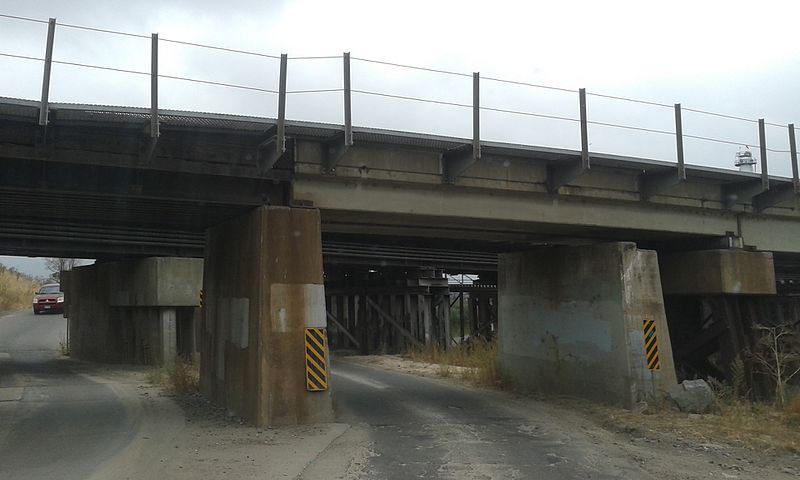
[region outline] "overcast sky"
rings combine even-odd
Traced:
[[[220,1],[0,0],[0,13],[38,18],[56,17],[59,22],[145,34],[157,31],[161,37],[289,56],[339,55],[346,50],[355,56],[483,75],[635,98],[736,115],[783,124],[800,121],[800,40],[797,36],[800,6],[796,1],[682,1],[660,2],[626,1],[402,1]],[[160,73],[277,89],[278,61],[160,42]],[[357,125],[463,136],[471,135],[470,110],[354,94],[353,121]],[[51,101],[147,106],[150,97],[148,77],[56,65],[53,72]],[[472,79],[395,68],[353,61],[353,88],[470,104]],[[149,70],[149,41],[58,27],[55,42],[55,59],[145,71]],[[160,107],[275,117],[276,97],[271,94],[161,80]],[[570,148],[579,147],[578,126],[574,123],[482,112],[482,132],[485,139]],[[576,94],[482,81],[481,102],[485,106],[578,118]],[[675,150],[673,137],[590,126],[591,151],[674,160]],[[673,131],[674,119],[672,110],[589,97],[589,119]],[[0,96],[38,99],[41,86],[41,63],[0,57],[0,67],[6,74],[0,76]],[[0,52],[43,57],[46,25],[0,18]],[[341,87],[341,60],[290,60],[289,90]],[[757,145],[757,125],[684,112],[684,132]],[[290,95],[286,111],[290,118],[342,123],[341,93]],[[687,163],[731,168],[736,147],[686,139]],[[770,173],[790,176],[789,155],[770,153]],[[768,127],[768,146],[788,150],[786,128]]]

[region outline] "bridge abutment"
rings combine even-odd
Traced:
[[[325,297],[323,279],[320,216],[317,209],[278,207],[260,207],[247,214],[209,229],[207,236],[204,283],[204,309],[201,336],[201,390],[214,402],[259,425],[297,424],[328,421],[333,418],[330,391],[307,391],[305,337],[305,328],[326,328]],[[327,358],[327,343],[324,349]]]
[[[654,251],[640,250],[632,243],[610,243],[590,246],[544,248],[526,252],[501,254],[499,258],[498,284],[499,310],[499,356],[504,376],[520,390],[573,395],[626,407],[659,396],[677,382],[666,320],[657,256]]]

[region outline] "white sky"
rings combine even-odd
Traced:
[[[797,35],[800,3],[783,1],[492,1],[321,1],[317,0],[220,2],[216,1],[0,0],[0,13],[45,19],[55,16],[59,22],[145,34],[157,31],[161,37],[289,56],[336,55],[349,50],[353,56],[397,62],[550,85],[661,102],[785,124],[800,123],[800,41]],[[277,88],[278,61],[210,51],[161,42],[160,73],[270,88]],[[470,110],[353,95],[354,123],[358,125],[462,136],[471,135]],[[148,77],[55,65],[50,101],[146,106],[150,98]],[[352,62],[353,88],[464,103],[471,103],[471,79]],[[149,70],[149,40],[114,36],[58,27],[54,58],[145,71]],[[160,107],[275,117],[275,95],[161,80]],[[482,132],[485,139],[578,149],[578,124],[482,112]],[[577,118],[577,95],[482,81],[481,102],[487,106]],[[673,160],[675,156],[673,137],[590,126],[591,151]],[[673,112],[669,109],[637,105],[589,97],[588,119],[673,131]],[[1,75],[0,96],[39,99],[42,63],[0,57]],[[757,145],[757,125],[684,112],[684,132]],[[0,52],[43,57],[46,26],[0,18]],[[341,60],[293,61],[289,65],[289,89],[341,87]],[[289,118],[342,123],[341,93],[289,96],[287,110]],[[686,139],[687,163],[731,168],[736,147]],[[770,174],[791,175],[788,154],[769,153]],[[769,147],[788,150],[786,128],[767,127]]]

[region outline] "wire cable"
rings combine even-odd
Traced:
[[[483,107],[478,107],[482,110],[511,114],[541,118],[575,122],[580,122],[580,120],[574,118],[551,115],[520,111],[504,109],[493,107],[481,106]]]
[[[752,123],[759,123],[755,120],[738,116],[724,114],[697,109],[686,107],[682,107],[682,110],[696,113],[701,114],[723,118],[747,122]]]
[[[282,58],[278,55],[267,54],[251,51],[215,46],[193,42],[164,38],[159,38],[160,41],[195,47],[227,52],[240,54],[273,59],[279,59]]]
[[[759,148],[761,147],[757,144],[746,142],[737,142],[729,140],[719,139],[714,138],[688,134],[684,133],[683,136],[684,138],[688,138],[701,140],[730,145],[740,146],[744,145],[748,146],[752,146],[755,148]]]
[[[472,74],[468,74],[464,73],[424,67],[415,66],[384,61],[363,58],[351,56],[351,60],[355,60],[364,62],[396,67],[404,68],[435,73],[472,78]]]
[[[22,55],[3,53],[0,52],[0,56],[8,57],[13,58],[31,60],[40,61],[44,62],[46,60],[42,58],[41,58]]]
[[[602,98],[611,99],[629,102],[661,107],[666,108],[673,109],[674,105],[670,105],[651,101],[635,99],[631,98],[611,95],[595,93],[586,91],[587,96],[593,96]]]
[[[57,25],[63,27],[96,32],[117,35],[139,38],[146,39],[150,40],[151,36],[126,32],[84,26],[69,24],[61,23],[57,23]]]
[[[232,88],[269,93],[274,94],[278,94],[279,92],[275,90],[236,84],[206,80],[196,79],[171,75],[163,75],[159,74],[158,77],[168,79],[186,81],[196,83],[227,87]]]
[[[541,84],[537,84],[519,81],[510,80],[491,77],[481,77],[482,80],[492,81],[502,83],[518,85],[552,90],[565,92],[572,93],[577,93],[577,90],[560,87],[550,86]]]
[[[0,17],[5,18],[26,21],[30,22],[47,24],[50,22],[49,21],[20,16],[11,15],[5,14],[0,14]]]
[[[360,94],[390,98],[414,101],[442,105],[453,106],[465,108],[473,108],[472,105],[463,104],[452,102],[434,100],[415,97],[383,93],[352,89],[351,92]]]
[[[331,55],[329,56],[305,56],[287,57],[288,60],[318,60],[337,59],[341,59],[344,57],[341,55]]]
[[[305,94],[322,93],[337,92],[341,92],[345,90],[342,88],[333,88],[329,89],[318,89],[296,90],[286,91],[287,94]]]
[[[675,135],[675,132],[668,131],[648,128],[617,124],[595,121],[587,121],[588,124],[593,125],[603,126],[624,129],[639,131],[658,134],[673,136]]]
[[[124,69],[112,67],[102,66],[73,62],[57,60],[52,60],[52,63],[57,64],[87,68],[103,70],[125,73],[150,76],[150,72],[145,72],[133,70]]]

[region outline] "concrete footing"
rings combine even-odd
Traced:
[[[202,333],[201,390],[214,402],[259,425],[297,424],[329,421],[333,418],[330,391],[307,391],[306,378],[305,327],[326,327],[325,301],[322,268],[320,218],[318,210],[281,207],[261,207],[248,214],[210,229],[207,238],[204,278],[204,306]]]
[[[197,350],[195,323],[199,323],[197,312],[202,275],[202,261],[197,259],[167,258],[154,257],[120,262],[111,262],[79,267],[64,273],[62,284],[66,305],[65,313],[69,320],[69,336],[71,356],[81,359],[109,363],[134,363],[160,365],[170,362],[179,354],[191,357]]]
[[[573,395],[630,408],[637,402],[658,397],[677,381],[666,320],[657,257],[654,251],[638,250],[632,242],[587,246],[538,249],[532,252],[500,254],[498,287],[499,307],[499,354],[503,375],[521,390]],[[657,342],[658,363],[653,363],[653,342]]]

